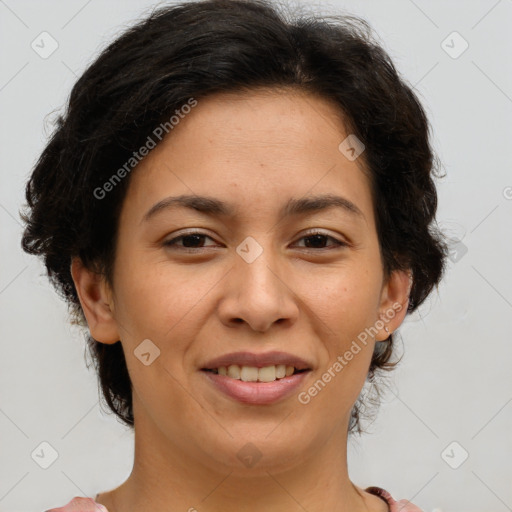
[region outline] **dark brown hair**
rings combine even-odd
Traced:
[[[21,244],[26,252],[42,256],[51,282],[68,304],[75,324],[87,326],[70,272],[71,258],[78,255],[87,267],[105,275],[111,285],[119,214],[131,175],[119,181],[104,201],[95,192],[146,143],[148,135],[191,98],[198,100],[216,92],[243,92],[259,87],[278,89],[292,87],[336,102],[349,130],[365,144],[364,161],[370,181],[385,276],[395,269],[412,270],[413,281],[408,312],[414,311],[441,281],[448,249],[435,223],[437,196],[433,179],[437,165],[429,140],[429,126],[425,112],[410,86],[399,75],[387,53],[376,42],[366,21],[350,15],[322,16],[310,13],[293,16],[274,2],[259,0],[209,0],[186,2],[157,9],[110,44],[86,70],[73,87],[65,113],[58,116],[56,128],[38,160],[26,186],[27,214],[20,214],[26,225]],[[87,340],[107,405],[126,425],[133,425],[131,384],[121,342],[110,345],[97,342],[88,333]],[[367,381],[374,382],[377,370],[392,369],[393,335],[385,342],[377,342]],[[361,400],[353,406],[349,430],[360,432]]]

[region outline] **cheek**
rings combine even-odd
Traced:
[[[336,338],[342,346],[347,342],[348,338],[356,336],[366,328],[374,323],[380,297],[380,277],[377,273],[371,274],[367,267],[347,266],[348,267],[331,272],[320,280],[312,278],[305,285],[303,289],[308,303],[313,307],[314,311],[331,330],[330,334]]]
[[[309,303],[320,320],[317,324],[322,331],[316,334],[322,340],[323,368],[315,389],[305,390],[308,392],[322,394],[322,398],[317,402],[319,407],[331,407],[333,403],[341,410],[348,410],[357,398],[364,383],[373,352],[374,342],[368,329],[374,324],[380,292],[380,274],[369,271],[372,267],[364,265],[349,265],[330,274],[314,292],[309,292]]]
[[[157,367],[162,366],[174,375],[179,375],[184,379],[188,364],[189,350],[200,333],[211,310],[205,309],[208,294],[222,278],[226,271],[215,271],[206,267],[200,272],[197,266],[184,266],[180,269],[166,261],[152,262],[120,262],[118,269],[118,279],[116,287],[116,319],[118,323],[121,337],[127,356],[132,362],[127,361],[129,372],[134,372],[133,379],[135,384],[142,370],[140,361],[132,354],[143,341],[148,339],[158,347]],[[146,387],[148,379],[156,386],[156,382],[151,381],[155,375],[140,375],[142,384]],[[164,369],[158,368],[164,381],[169,378]],[[172,377],[170,382],[159,382],[165,387],[172,385]]]
[[[119,260],[116,270],[117,284],[116,282],[117,302],[120,306],[115,308],[120,316],[121,321],[125,320],[127,325],[131,325],[134,330],[147,337],[151,334],[160,337],[171,330],[203,297],[209,281],[197,279],[197,269],[194,277],[192,267],[180,269],[165,261],[150,261],[140,256],[135,255],[129,259]]]

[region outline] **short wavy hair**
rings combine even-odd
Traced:
[[[21,243],[24,251],[43,257],[50,282],[67,303],[72,323],[88,328],[70,272],[71,259],[77,255],[87,268],[102,274],[112,284],[119,214],[131,176],[120,181],[109,194],[109,201],[99,200],[94,192],[145,143],[149,134],[192,97],[198,100],[214,93],[250,91],[260,87],[282,90],[291,87],[335,102],[348,130],[365,144],[364,169],[370,181],[382,262],[385,276],[398,269],[413,273],[407,314],[417,309],[441,280],[446,264],[447,246],[435,221],[437,195],[434,181],[439,165],[430,143],[430,127],[426,114],[411,87],[401,78],[385,50],[377,43],[367,22],[350,14],[320,15],[313,13],[294,13],[279,3],[262,0],[205,0],[180,3],[155,9],[109,44],[79,78],[72,89],[64,114],[58,115],[56,126],[26,185],[27,213],[19,213],[26,224]],[[86,332],[86,339],[106,403],[125,425],[133,426],[132,389],[121,342],[103,345]],[[366,381],[375,384],[376,371],[392,369],[398,361],[392,362],[394,342],[392,333],[386,341],[376,343]],[[360,416],[368,402],[363,403],[360,396],[350,412],[349,433],[362,432]]]

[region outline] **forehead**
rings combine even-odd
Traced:
[[[340,151],[339,145],[348,135],[340,110],[330,100],[296,91],[273,91],[264,89],[243,93],[216,94],[197,101],[197,105],[179,121],[159,145],[149,153],[133,172],[128,193],[132,208],[146,210],[169,195],[195,194],[203,196],[215,196],[242,209],[250,204],[252,212],[272,208],[282,213],[284,201],[310,194],[340,193],[367,214],[372,210],[369,187],[362,158],[351,161]]]

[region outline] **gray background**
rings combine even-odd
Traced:
[[[408,317],[400,329],[405,353],[401,366],[392,374],[385,400],[369,434],[350,442],[349,467],[352,480],[360,486],[379,485],[389,490],[396,499],[408,498],[426,511],[512,511],[512,381],[510,367],[512,359],[512,239],[510,225],[512,214],[511,132],[512,104],[511,42],[512,0],[453,1],[354,1],[308,2],[323,13],[347,11],[369,20],[401,73],[416,89],[433,125],[435,148],[448,175],[439,182],[439,225],[456,240],[445,280],[418,314]],[[0,245],[0,512],[39,511],[65,504],[73,495],[91,496],[120,484],[131,472],[133,434],[99,407],[95,372],[86,368],[84,337],[68,324],[66,307],[47,282],[42,262],[20,250],[21,223],[17,213],[24,202],[24,184],[52,128],[50,113],[62,107],[77,77],[108,42],[157,3],[149,1],[31,1],[0,0],[0,138],[1,144]],[[45,30],[59,43],[56,52],[44,59],[30,47]],[[39,466],[46,461],[32,454],[41,452],[41,442],[49,442],[59,457],[46,470]],[[470,46],[460,55],[465,40]],[[46,458],[51,452],[42,445]]]

